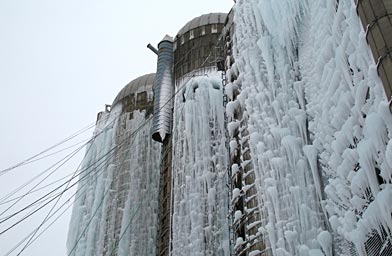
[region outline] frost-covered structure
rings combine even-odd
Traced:
[[[158,129],[160,145],[152,142],[149,123],[153,98],[151,76],[145,76],[137,80],[145,87],[126,87],[118,96],[111,112],[101,114],[94,141],[87,150],[71,225],[68,246],[70,255],[266,255],[330,256],[335,255],[392,255],[392,113],[381,80],[358,15],[355,0],[238,0],[229,15],[218,13],[205,14],[190,21],[181,29],[165,54],[171,60],[165,63],[166,79],[161,79],[168,89],[154,111],[168,116],[164,131]],[[386,10],[392,7],[388,1],[374,0],[372,4]],[[388,12],[370,25],[374,25],[391,16]],[[392,73],[385,60],[381,72]],[[368,7],[364,0],[360,12]],[[388,47],[383,57],[391,55]]]
[[[155,79],[155,74],[149,74],[134,80],[123,89],[115,100],[111,112],[101,114],[94,134],[98,134],[88,147],[79,179],[79,184],[74,205],[67,245],[69,255],[82,256],[93,255],[155,255],[156,251],[158,204],[159,166],[161,145],[151,140],[150,133],[152,106],[152,86]]]

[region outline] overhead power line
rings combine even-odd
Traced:
[[[56,167],[54,171],[53,171],[26,193],[20,197],[19,198],[15,204],[18,202],[27,195],[31,193],[37,186],[47,179],[50,175],[56,171],[73,157],[73,156],[87,145],[95,140],[95,138],[107,130],[114,121],[113,121],[108,124],[101,131],[96,134],[81,146],[64,157],[60,160],[55,163],[51,166],[28,181],[6,195],[0,199],[0,204],[4,204],[4,200],[5,202],[10,197],[24,188],[43,175],[49,171],[57,165],[61,165],[57,167]],[[4,212],[0,214],[0,216],[4,213]],[[63,163],[61,162],[64,161]]]
[[[71,135],[67,137],[61,141],[38,153],[16,164],[12,166],[7,168],[0,171],[0,176],[1,176],[14,169],[22,166],[30,162],[34,159],[43,154],[63,144],[81,134],[94,127],[94,123],[92,123],[87,126],[84,127]]]

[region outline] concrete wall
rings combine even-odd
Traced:
[[[172,176],[171,173],[172,151],[171,137],[167,137],[163,143],[162,156],[162,160],[160,168],[160,174],[159,197],[159,213],[158,220],[159,228],[158,232],[157,255],[161,256],[165,256],[170,254],[171,247],[170,243],[171,237],[171,191]]]
[[[216,59],[222,58],[222,46],[216,44],[224,26],[223,24],[209,24],[207,25],[198,27],[186,32],[182,35],[177,36],[175,40],[174,53],[174,72],[175,80],[194,70],[205,67],[216,66]]]
[[[357,0],[357,11],[364,28],[367,32],[366,37],[373,54],[374,59],[377,64],[378,73],[383,83],[387,99],[390,100],[392,95],[392,58],[391,54],[392,42],[392,0]]]

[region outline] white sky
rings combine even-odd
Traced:
[[[213,12],[228,12],[234,3],[229,0],[208,0],[188,1],[174,0],[160,1],[146,0],[140,1],[118,0],[0,0],[0,97],[2,106],[0,110],[0,171],[37,153],[70,135],[81,128],[95,121],[97,112],[103,110],[105,102],[110,104],[122,87],[138,76],[156,71],[156,56],[145,47],[149,42],[155,45],[167,34],[174,36],[187,21],[202,14]],[[26,250],[21,254],[30,256],[47,255],[66,255],[65,245],[69,219],[71,210]],[[0,177],[0,200],[7,194],[60,159],[61,154],[15,170]],[[4,254],[16,244],[43,220],[50,208],[46,208],[32,219],[22,223],[0,237],[0,256]],[[73,172],[81,158],[80,157],[51,176],[52,181]],[[38,194],[34,194],[20,205],[24,205],[38,198]],[[13,221],[0,224],[0,232],[20,218]],[[91,130],[85,134],[83,138],[91,136]],[[5,209],[5,205],[0,205],[0,213]]]

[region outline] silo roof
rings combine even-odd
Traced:
[[[210,24],[224,24],[226,19],[227,15],[226,13],[208,13],[210,14],[205,14],[195,18],[188,22],[185,26],[181,28],[177,34],[177,36],[180,36],[193,29],[202,26]]]
[[[155,73],[151,73],[139,77],[133,80],[126,85],[118,94],[113,102],[112,106],[116,105],[117,103],[121,101],[128,96],[139,92],[148,91],[152,91],[153,86],[155,82]]]

